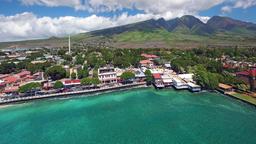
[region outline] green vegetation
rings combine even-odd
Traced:
[[[149,86],[153,81],[153,77],[152,74],[150,70],[146,70],[145,73],[146,77],[146,81]]]
[[[72,73],[71,75],[71,79],[76,79],[77,76],[76,73]]]
[[[59,80],[66,77],[66,73],[65,69],[61,66],[52,66],[54,67],[49,67],[51,68],[47,69],[46,74],[51,77],[51,79],[55,81],[55,80]]]
[[[81,84],[84,85],[96,85],[100,84],[100,80],[97,78],[91,78],[87,77],[89,78],[84,78],[81,80]]]
[[[0,73],[3,74],[8,74],[14,72],[15,72],[16,68],[16,65],[12,62],[8,63],[10,62],[4,62],[0,64]]]
[[[122,72],[121,78],[122,80],[127,81],[135,78],[135,74],[133,72],[127,71],[123,73]]]
[[[53,89],[59,89],[64,87],[63,83],[61,81],[57,81],[55,82],[53,87],[55,88]]]
[[[39,83],[31,82],[33,83],[29,83],[20,87],[19,90],[20,93],[24,93],[29,92],[33,90],[40,89],[41,88],[41,84]]]

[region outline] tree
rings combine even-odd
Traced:
[[[76,79],[76,73],[72,73],[71,75],[71,79]]]
[[[100,80],[97,78],[84,78],[81,80],[81,84],[84,85],[96,85],[100,84]]]
[[[41,84],[40,83],[32,82],[33,83],[29,83],[20,87],[19,90],[20,93],[25,93],[33,90],[40,89],[41,88]]]
[[[153,78],[151,71],[147,69],[145,72],[146,78],[147,85],[148,83],[150,86],[151,82],[152,84]]]
[[[66,74],[66,73],[65,69],[61,66],[52,66],[54,67],[50,67],[46,72],[47,75],[51,77],[51,79],[55,81],[55,80],[59,80],[60,79],[65,78]]]
[[[123,73],[122,72],[121,79],[125,81],[124,82],[130,81],[135,78],[135,74],[133,72],[127,71]]]
[[[88,70],[79,70],[78,73],[78,79],[80,79],[88,77],[89,73]]]
[[[16,71],[16,67],[15,63],[11,62],[10,63],[8,62],[3,62],[2,64],[1,62],[0,69],[0,73],[3,74],[8,74]]]
[[[77,64],[83,65],[85,60],[86,59],[84,59],[82,54],[78,54],[76,57],[75,62]]]
[[[61,81],[57,81],[55,82],[53,87],[55,88],[53,89],[59,89],[64,87],[63,83]]]

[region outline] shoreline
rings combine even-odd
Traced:
[[[113,87],[104,88],[89,90],[80,91],[72,92],[60,93],[44,95],[28,97],[12,99],[3,101],[0,102],[0,109],[3,108],[5,108],[12,105],[25,103],[28,102],[33,101],[46,99],[63,98],[70,98],[81,95],[86,95],[85,97],[93,96],[97,96],[97,95],[120,90],[124,90],[136,88],[143,88],[147,87],[146,84],[147,83],[142,82],[144,83],[140,83],[125,85]]]

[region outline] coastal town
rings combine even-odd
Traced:
[[[191,72],[183,70],[175,64],[175,57],[168,61],[164,58],[158,55],[141,51],[140,51],[134,64],[123,65],[124,62],[119,63],[120,67],[114,62],[110,62],[102,63],[98,61],[100,53],[92,52],[95,56],[91,59],[86,60],[86,56],[79,52],[73,53],[71,48],[70,37],[68,49],[34,48],[12,48],[2,49],[0,59],[1,63],[0,68],[1,72],[0,79],[0,102],[4,103],[7,102],[18,101],[22,99],[29,99],[68,95],[77,94],[81,94],[93,91],[94,92],[101,91],[102,89],[107,90],[116,89],[125,87],[146,85],[148,86],[152,85],[157,89],[161,89],[165,88],[169,89],[173,88],[177,90],[188,90],[192,92],[200,92],[200,91],[208,88],[198,81],[198,75],[196,71],[190,70]],[[234,70],[236,71],[231,73],[233,78],[240,81],[239,86],[232,85],[219,82],[218,87],[212,88],[227,94],[240,94],[246,97],[250,97],[254,100],[255,95],[256,79],[256,64],[251,62],[237,61],[228,56],[223,55],[213,61],[221,62],[221,68],[229,70]],[[91,64],[95,62],[97,66]],[[243,71],[239,71],[237,70],[243,69]]]

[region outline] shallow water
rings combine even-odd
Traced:
[[[139,89],[109,93],[100,95],[95,97],[77,98],[58,100],[47,100],[24,104],[0,109],[0,144],[69,144],[73,143],[78,144],[155,144],[170,144],[168,143],[179,144],[255,144],[256,138],[254,134],[256,133],[256,127],[255,123],[256,117],[256,108],[228,97],[217,94],[205,92],[194,94],[186,91],[164,90],[158,91],[150,89]]]

